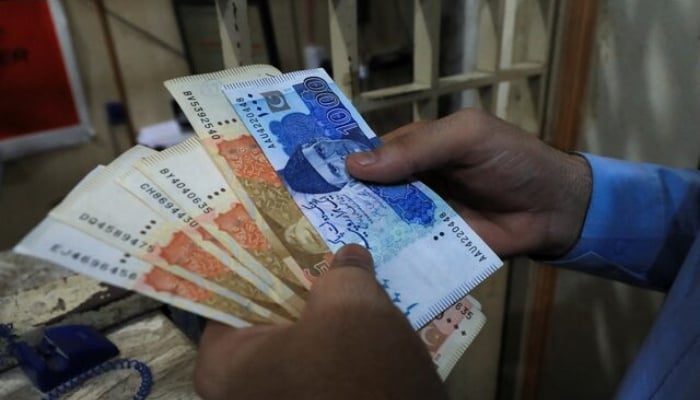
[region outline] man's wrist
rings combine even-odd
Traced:
[[[592,193],[592,174],[591,167],[585,157],[576,153],[564,154],[564,162],[562,167],[558,184],[561,185],[549,220],[549,226],[544,247],[537,257],[552,258],[557,258],[565,255],[575,246],[582,232]]]

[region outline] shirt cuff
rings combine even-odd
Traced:
[[[580,238],[575,246],[562,258],[547,263],[559,265],[633,283],[644,283],[651,261],[655,259],[663,243],[664,230],[661,185],[653,170],[654,166],[647,164],[635,164],[583,153],[591,168],[593,183],[590,203]]]

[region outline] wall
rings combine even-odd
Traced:
[[[651,0],[600,0],[600,12],[580,149],[594,153],[634,161],[646,161],[678,167],[696,167],[700,158],[700,29],[700,2],[693,0],[662,2]],[[559,278],[551,335],[547,350],[539,399],[574,399],[611,398],[626,369],[640,346],[663,300],[663,294],[635,288],[570,271],[561,271]]]
[[[70,25],[73,43],[89,110],[90,118],[96,134],[94,140],[85,145],[38,154],[5,165],[0,190],[0,215],[2,222],[0,233],[0,249],[6,249],[12,246],[47,214],[85,174],[97,164],[109,162],[114,156],[110,143],[104,111],[104,103],[118,99],[113,75],[94,2],[87,0],[72,0],[63,2]],[[111,17],[110,22],[124,75],[128,99],[134,123],[137,128],[171,118],[169,96],[162,85],[163,80],[187,74],[187,65],[182,57],[160,47]],[[110,9],[181,51],[181,44],[170,0],[153,0],[146,2],[130,0],[111,0],[105,3]]]

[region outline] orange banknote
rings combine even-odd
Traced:
[[[435,318],[417,332],[426,346],[442,379],[446,379],[451,371],[485,324],[486,318],[481,309],[481,305],[471,296],[467,295]]]
[[[71,270],[128,290],[132,290],[176,307],[237,327],[244,327],[256,324],[283,321],[270,314],[266,316],[253,312],[243,303],[237,302],[173,274],[166,270],[149,264],[99,240],[84,232],[51,217],[47,217],[36,227],[15,247],[14,251],[48,260]]]
[[[307,287],[327,270],[331,253],[323,240],[299,209],[252,137],[237,116],[221,91],[223,84],[281,74],[270,66],[250,66],[209,74],[196,75],[167,81],[165,85],[183,110],[204,147],[255,222],[264,232],[274,232],[275,241],[287,251],[301,268],[297,270],[297,276]]]
[[[257,286],[251,285],[251,279],[259,284],[265,283],[229,254],[221,243],[208,233],[188,210],[180,207],[157,185],[141,172],[132,166],[143,157],[151,155],[155,152],[137,145],[109,164],[108,170],[113,172],[113,180],[154,213],[172,226],[171,232],[163,242],[168,244],[160,246],[160,256],[172,265],[181,265],[195,272],[195,268],[199,270],[199,275],[211,279],[226,278],[224,286],[240,293],[253,293],[250,298],[274,311],[285,315],[289,313],[280,310],[278,306],[271,304],[269,299],[277,294],[268,295],[260,291]],[[298,316],[302,306],[297,304],[289,314],[291,316]],[[275,290],[265,284],[265,291]]]
[[[271,245],[240,202],[196,138],[192,138],[159,153],[144,158],[136,163],[136,168],[145,175],[179,206],[193,217],[201,227],[223,245],[232,255],[252,272],[269,282],[280,295],[290,302],[297,301],[303,305],[302,299],[307,292],[293,273],[289,264],[278,258]],[[294,261],[289,256],[287,261]]]
[[[205,251],[200,250],[186,235],[177,235],[180,230],[148,207],[115,182],[116,176],[108,168],[98,167],[79,184],[60,205],[51,211],[50,215],[134,256],[150,264],[155,265],[207,289],[245,304],[264,314],[281,314],[290,317],[299,315],[298,308],[286,307],[265,282],[232,260],[232,264],[225,265]],[[182,264],[175,264],[168,261],[178,259]],[[183,251],[190,253],[182,258]],[[189,221],[190,227],[197,222]],[[184,251],[180,246],[187,246]]]

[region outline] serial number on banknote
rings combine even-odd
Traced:
[[[161,174],[166,176],[166,179],[170,180],[170,183],[183,193],[190,201],[206,214],[214,210],[205,200],[200,197],[189,188],[185,182],[180,179],[173,173],[167,168],[164,168],[159,171]]]
[[[184,91],[183,94],[188,99],[189,103],[193,110],[196,114],[203,126],[207,130],[207,134],[213,139],[217,140],[222,137],[218,134],[214,124],[208,116],[208,115],[204,109],[191,91]]]
[[[74,259],[82,264],[98,270],[132,280],[136,279],[138,275],[134,272],[131,272],[127,269],[114,266],[91,255],[83,254],[79,251],[73,250],[55,242],[50,248],[50,251],[62,257]]]
[[[259,141],[265,143],[265,146],[269,149],[276,147],[274,142],[260,121],[257,117],[252,108],[248,106],[243,106],[241,109],[243,116],[249,124],[251,132],[258,133],[256,137]],[[235,102],[241,103],[245,102],[245,98],[237,98]]]
[[[114,237],[132,245],[133,246],[141,249],[145,248],[147,252],[151,253],[155,251],[155,247],[147,242],[140,239],[133,234],[127,232],[110,223],[104,221],[100,221],[97,217],[92,216],[87,213],[81,213],[79,220],[96,227],[108,234],[112,235]]]
[[[448,227],[458,241],[464,245],[467,249],[475,258],[479,258],[479,262],[482,262],[486,260],[486,256],[482,254],[482,253],[469,237],[464,230],[459,227],[446,212],[439,213],[439,217],[443,222],[447,223],[447,227]]]
[[[148,183],[143,183],[138,187],[142,190],[149,196],[150,196],[160,204],[165,210],[170,212],[184,223],[188,225],[192,228],[198,229],[199,223],[188,214],[180,209],[176,204],[158,190]]]
[[[464,315],[466,319],[470,319],[473,317],[473,313],[469,307],[465,305],[460,302],[459,302],[455,304],[455,309],[459,311],[461,315]]]

